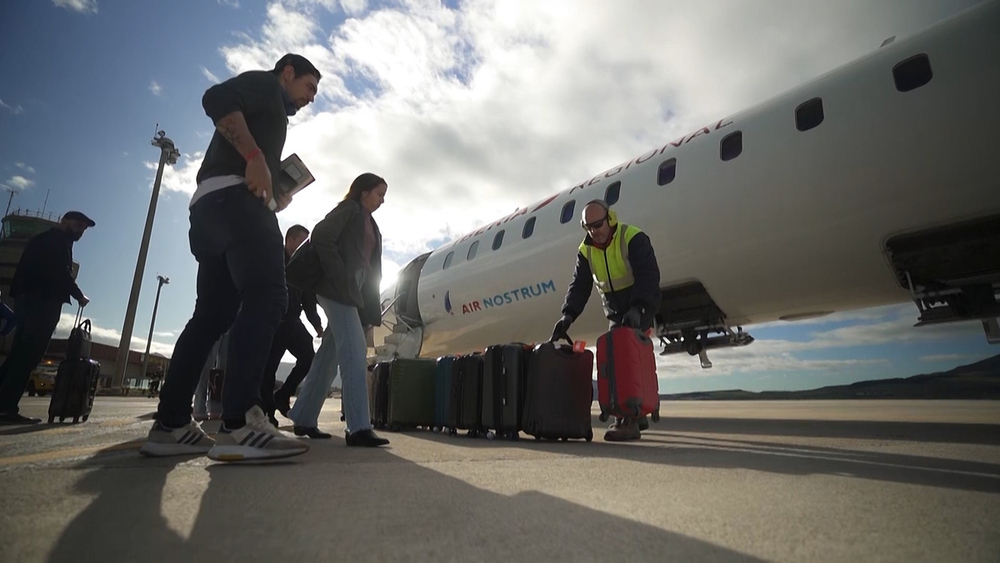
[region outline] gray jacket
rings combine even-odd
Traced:
[[[381,234],[373,217],[371,221],[375,234],[375,246],[366,272],[362,255],[365,229],[363,221],[365,216],[359,202],[352,200],[343,200],[328,215],[315,226],[311,235],[311,243],[315,248],[324,276],[315,288],[314,293],[346,305],[357,307],[363,325],[376,326],[381,324],[381,313],[379,299],[379,288],[381,277]]]

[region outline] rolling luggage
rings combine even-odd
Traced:
[[[72,423],[77,423],[81,418],[84,422],[88,419],[93,407],[100,371],[100,364],[92,359],[67,359],[59,365],[48,411],[48,422],[51,423],[58,417],[61,423],[67,418],[72,418]]]
[[[436,363],[435,378],[435,403],[434,426],[436,430],[443,430],[449,427],[449,419],[451,407],[452,381],[452,373],[454,369],[456,356],[444,356],[437,359]]]
[[[660,420],[659,410],[660,404],[653,346],[651,339],[641,332],[633,328],[618,327],[600,336],[597,345],[598,389],[598,399],[601,410],[600,421],[605,421],[611,416],[627,418],[639,418],[651,413],[653,422]]]
[[[389,388],[387,423],[390,430],[397,431],[403,428],[425,427],[430,428],[435,424],[435,386],[436,364],[435,360],[425,359],[407,359],[397,358],[390,362]]]
[[[592,376],[594,361],[593,353],[589,350],[575,351],[569,346],[563,346],[548,342],[536,346],[529,356],[522,421],[522,430],[538,439],[584,439],[591,442],[593,435],[591,413],[591,406],[593,402],[593,391]]]
[[[366,375],[371,423],[374,428],[379,429],[387,428],[388,406],[391,362],[378,362],[373,370]]]
[[[467,436],[476,437],[482,432],[481,415],[483,358],[480,353],[473,354],[460,356],[455,361],[455,367],[452,373],[452,386],[451,405],[449,417],[449,433],[453,435],[460,429],[468,430]]]
[[[90,359],[92,346],[91,333],[91,323],[90,319],[82,320],[83,307],[80,307],[76,316],[73,328],[70,333],[67,344],[66,360],[85,359]]]
[[[521,427],[521,418],[523,411],[524,383],[527,369],[528,349],[522,342],[508,345],[495,345],[487,348],[484,357],[482,392],[482,416],[481,420],[483,428],[494,431],[495,436],[516,441]]]

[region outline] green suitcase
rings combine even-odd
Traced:
[[[425,427],[433,428],[435,420],[435,385],[436,361],[432,359],[402,359],[398,358],[391,361],[389,380],[389,400],[387,422],[390,430],[397,431],[403,428]]]

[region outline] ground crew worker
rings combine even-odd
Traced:
[[[601,295],[605,314],[609,321],[609,329],[626,326],[645,331],[651,327],[660,306],[659,269],[649,237],[635,226],[618,223],[616,213],[602,200],[592,200],[584,207],[582,225],[588,234],[579,246],[574,273],[561,310],[562,316],[554,327],[551,340],[568,339],[567,329],[582,313],[596,284]],[[640,438],[640,431],[649,425],[644,417],[636,420],[617,418],[605,434],[605,441],[626,441]]]

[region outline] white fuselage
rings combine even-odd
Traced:
[[[584,231],[580,228],[580,213],[587,200],[605,197],[609,184],[621,181],[620,200],[613,205],[621,222],[636,225],[649,235],[656,253],[663,289],[690,281],[700,281],[733,326],[909,301],[911,293],[899,284],[885,254],[885,241],[892,236],[1000,212],[1000,143],[994,133],[1000,126],[1000,2],[979,6],[908,40],[899,40],[863,58],[749,110],[712,123],[662,145],[433,251],[420,271],[418,286],[419,311],[424,327],[420,356],[429,357],[480,350],[495,343],[545,341],[557,320]],[[927,54],[934,74],[930,82],[910,92],[896,91],[892,68],[917,54]],[[607,327],[596,289],[583,316],[571,327],[570,334],[591,344]],[[814,98],[822,99],[823,121],[816,127],[802,132],[796,128],[796,107]],[[720,143],[726,135],[742,131],[742,154],[728,162],[720,159]],[[662,186],[657,183],[659,167],[670,159],[676,159],[676,178]],[[568,222],[559,222],[565,204],[576,202]],[[534,217],[534,234],[522,240],[524,223]],[[491,248],[498,231],[506,232],[498,250]],[[466,259],[471,245],[479,243],[474,259]],[[446,257],[454,251],[449,268],[442,268]]]

